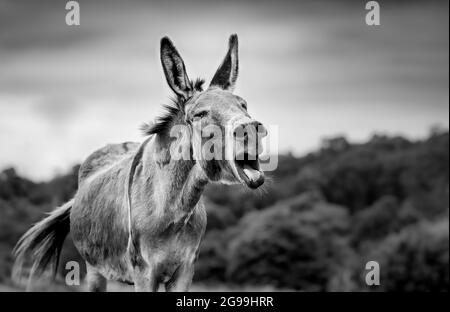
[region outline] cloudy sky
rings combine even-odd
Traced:
[[[342,134],[355,141],[365,140],[375,133],[399,134],[414,138],[424,138],[433,124],[449,128],[449,22],[448,1],[381,1],[381,27],[369,27],[364,22],[364,1],[321,2],[317,1],[122,1],[80,0],[81,26],[73,27],[65,25],[65,1],[0,0],[0,169],[13,165],[21,173],[36,180],[47,179],[81,161],[92,151],[107,143],[142,139],[138,130],[139,124],[157,116],[170,93],[163,77],[158,54],[160,37],[170,35],[184,58],[190,78],[201,76],[209,80],[225,54],[229,34],[238,33],[240,42],[240,75],[236,92],[248,101],[251,114],[266,124],[279,125],[279,146],[282,152],[291,151],[299,155],[318,147],[322,138]]]

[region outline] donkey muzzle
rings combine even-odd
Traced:
[[[260,168],[259,156],[262,152],[262,139],[268,134],[266,129],[260,122],[252,121],[251,122],[240,124],[233,129],[233,137],[235,148],[235,156],[234,161],[239,178],[241,180],[248,186],[253,189],[257,188],[264,183],[265,178],[264,173]]]

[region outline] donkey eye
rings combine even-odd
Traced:
[[[195,114],[194,113],[194,118],[203,118],[207,116],[208,112],[206,111],[202,111],[200,112],[199,112]]]
[[[247,110],[247,103],[246,102],[242,102],[241,105],[244,110]]]

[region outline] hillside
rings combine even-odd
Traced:
[[[325,140],[320,150],[302,157],[280,155],[278,169],[272,173],[271,182],[263,192],[242,191],[237,187],[210,185],[205,194],[208,212],[208,227],[201,249],[195,277],[196,282],[209,285],[257,285],[300,290],[370,290],[364,283],[364,264],[370,260],[377,260],[382,268],[381,286],[375,289],[380,291],[437,290],[449,290],[449,133],[433,133],[424,141],[410,141],[401,137],[375,136],[365,144],[352,144],[342,137]],[[10,254],[15,243],[28,227],[57,205],[69,199],[76,189],[78,165],[66,175],[59,176],[45,183],[35,183],[17,175],[14,169],[6,169],[0,175],[0,282],[8,283],[12,260]],[[61,263],[80,258],[68,238]],[[64,275],[64,267],[58,270]]]

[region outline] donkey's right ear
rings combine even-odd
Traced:
[[[177,95],[182,97],[186,99],[192,94],[193,88],[190,80],[187,75],[184,63],[180,55],[173,44],[171,40],[167,37],[163,37],[161,40],[160,55],[162,65],[166,79],[168,83],[171,88]]]
[[[227,90],[233,91],[237,79],[239,67],[238,60],[238,38],[236,34],[232,34],[229,39],[229,44],[228,51],[222,63],[219,67],[214,76],[209,86],[216,86],[221,88]]]

